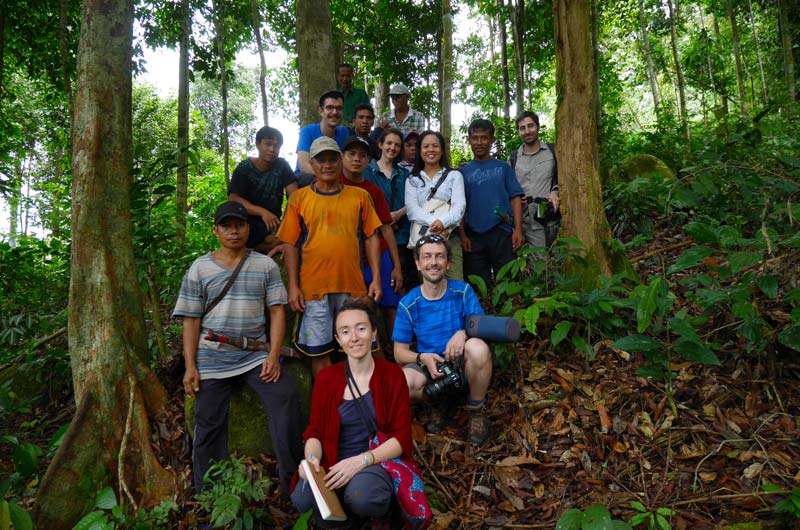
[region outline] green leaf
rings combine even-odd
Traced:
[[[618,520],[612,520],[612,529],[615,530],[632,530],[632,526],[626,522]]]
[[[785,155],[778,155],[777,158],[785,165],[790,168],[800,168],[800,159],[791,156]]]
[[[684,226],[684,230],[691,235],[694,240],[699,243],[717,243],[718,239],[716,231],[712,226],[704,223],[695,221]]]
[[[778,289],[779,287],[777,279],[772,275],[765,275],[767,274],[759,276],[756,280],[756,284],[763,293],[770,298],[776,298],[778,293]]]
[[[630,504],[633,508],[640,512],[647,513],[649,513],[647,509],[641,502],[637,501],[631,501]]]
[[[656,514],[659,514],[665,516],[671,516],[675,515],[675,511],[669,508],[660,508],[656,510]]]
[[[217,497],[211,518],[215,526],[223,526],[235,520],[236,519],[242,504],[240,499],[237,495],[230,493],[225,493]]]
[[[778,334],[778,338],[780,343],[799,352],[800,352],[800,324],[796,323],[785,329]]]
[[[64,436],[70,425],[69,422],[58,429],[53,435],[50,439],[48,443],[48,449],[52,451],[58,448],[61,444]]]
[[[556,525],[555,530],[581,530],[582,514],[580,510],[576,509],[570,509],[563,513],[559,518]]]
[[[762,486],[762,491],[767,492],[773,492],[780,491],[783,489],[779,486],[774,484],[768,483],[767,483]]]
[[[693,340],[700,343],[700,339],[691,323],[686,320],[681,318],[673,317],[668,322],[670,330],[680,336],[688,340]]]
[[[652,318],[657,306],[656,302],[661,286],[661,277],[659,276],[647,287],[638,304],[636,313],[637,317],[637,333],[643,333],[649,326]]]
[[[720,366],[721,364],[718,358],[712,351],[700,343],[689,339],[681,338],[673,344],[673,350],[683,358],[690,361],[699,362],[707,365]]]
[[[628,335],[614,342],[610,347],[629,352],[654,352],[662,348],[661,344],[653,338],[645,335]]]
[[[604,505],[596,504],[588,507],[584,510],[581,525],[582,530],[612,530],[611,515],[608,509]]]
[[[469,275],[468,279],[470,283],[478,292],[479,298],[485,298],[488,292],[486,284],[482,277],[475,275]]]
[[[33,522],[29,513],[22,508],[15,504],[10,504],[9,507],[11,524],[12,523],[15,530],[33,530]],[[0,528],[2,528],[1,524]]]
[[[667,519],[663,516],[659,514],[656,514],[656,520],[658,528],[662,530],[670,530],[670,525]]]
[[[587,342],[580,336],[575,336],[571,338],[572,345],[573,344],[577,350],[581,352],[591,361],[594,357],[594,351],[591,345]]]
[[[703,258],[710,256],[713,252],[712,248],[704,246],[695,246],[688,249],[681,254],[675,264],[669,267],[668,272],[673,273],[685,269],[697,266]]]
[[[745,251],[729,253],[728,260],[734,274],[740,271],[753,266],[761,262],[762,260],[762,255],[758,253]]]
[[[95,507],[104,510],[110,510],[114,507],[117,506],[117,502],[114,490],[110,487],[105,487],[97,494],[95,503]]]
[[[651,515],[648,513],[641,513],[634,515],[629,521],[632,526],[636,526],[640,524],[650,518]]]
[[[9,503],[4,499],[0,499],[0,530],[9,530],[11,522],[10,513]]]
[[[525,324],[527,331],[533,334],[533,335],[537,335],[537,330],[536,325],[540,315],[540,311],[538,306],[534,304],[534,305],[529,306],[525,313]]]
[[[557,324],[551,333],[551,337],[550,337],[552,345],[555,348],[560,342],[564,340],[571,329],[573,325],[573,323],[569,321],[562,321]]]
[[[101,511],[93,511],[81,519],[74,528],[73,530],[88,530],[93,527],[102,520],[105,521],[105,514]]]
[[[308,522],[313,514],[313,510],[309,510],[309,511],[301,515],[298,519],[293,527],[293,530],[308,530]]]
[[[38,459],[43,453],[39,447],[30,443],[25,443],[16,446],[14,452],[13,460],[16,471],[20,473],[23,477],[30,477],[35,473],[38,467]]]

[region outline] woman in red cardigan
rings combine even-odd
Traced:
[[[317,376],[313,390],[310,423],[304,433],[306,459],[310,464],[327,469],[326,484],[338,493],[347,511],[354,515],[373,519],[373,528],[384,528],[394,492],[391,475],[378,464],[401,456],[412,457],[412,441],[409,393],[402,369],[394,363],[374,359],[370,348],[377,332],[374,304],[364,298],[347,300],[335,317],[335,336],[347,357],[345,361],[324,369]],[[306,483],[304,473],[300,470],[300,479],[292,495],[292,502],[302,514],[313,507],[316,522],[322,526],[326,524],[319,516],[310,488]],[[370,451],[368,423],[370,417],[377,421],[377,430],[385,435],[385,441]],[[352,378],[348,385],[348,370]]]

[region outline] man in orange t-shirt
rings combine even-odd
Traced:
[[[341,151],[334,139],[323,136],[313,142],[310,149],[310,160],[316,179],[313,184],[294,193],[289,200],[277,237],[286,244],[284,257],[287,269],[289,304],[298,314],[294,343],[298,350],[312,358],[312,374],[331,364],[330,355],[336,347],[333,331],[333,318],[338,307],[349,297],[368,295],[377,302],[381,298],[380,249],[378,230],[382,224],[376,213],[368,193],[360,188],[342,185],[339,178],[342,170]],[[366,286],[361,271],[361,241],[373,274],[372,282]]]

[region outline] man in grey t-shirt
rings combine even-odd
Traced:
[[[540,125],[538,115],[530,111],[525,111],[516,118],[516,128],[523,142],[519,149],[511,154],[509,162],[514,169],[519,182],[525,192],[523,203],[523,229],[527,243],[532,246],[550,246],[557,236],[560,216],[559,212],[560,200],[558,192],[557,166],[553,144],[546,144],[540,141],[539,136]]]

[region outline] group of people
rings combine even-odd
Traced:
[[[279,154],[284,139],[278,130],[264,126],[255,136],[257,155],[238,164],[228,188],[228,201],[217,208],[213,229],[220,247],[196,260],[185,275],[173,316],[182,317],[185,364],[184,389],[195,401],[193,469],[196,490],[202,490],[212,461],[226,459],[228,407],[231,393],[245,382],[255,390],[267,412],[281,488],[301,512],[315,506],[303,473],[292,488],[300,459],[327,470],[326,484],[339,493],[350,513],[373,519],[374,527],[385,525],[393,499],[399,500],[408,526],[424,527],[430,516],[412,456],[410,403],[426,399],[426,387],[444,376],[447,363],[456,363],[464,381],[465,408],[469,413],[466,440],[480,446],[491,432],[485,409],[493,362],[491,347],[484,340],[465,334],[467,316],[484,314],[474,290],[462,278],[475,273],[488,283],[525,241],[538,247],[549,243],[557,224],[558,194],[554,148],[539,141],[539,120],[535,113],[523,112],[516,121],[522,144],[509,163],[493,159],[494,124],[482,118],[470,123],[467,138],[475,159],[458,169],[451,168],[442,134],[425,129],[426,117],[409,107],[409,88],[399,83],[390,88],[393,108],[373,131],[375,115],[364,90],[352,87],[353,68],[345,63],[338,68],[338,89],[324,93],[319,100],[320,122],[302,128],[297,149],[298,161],[294,172]],[[286,303],[297,313],[292,339],[296,350],[309,357],[314,381],[310,423],[301,431],[298,390],[282,369],[280,354],[286,332]],[[436,396],[426,429],[438,433],[452,414],[452,400]],[[383,319],[393,344],[394,363],[385,360],[377,341],[379,330],[376,303],[383,311]],[[209,331],[243,339],[241,347],[214,341]],[[271,256],[282,252],[288,284]],[[341,350],[345,360],[333,365],[331,355]],[[266,348],[248,348],[248,342],[268,344]],[[282,213],[283,195],[289,199]]]

